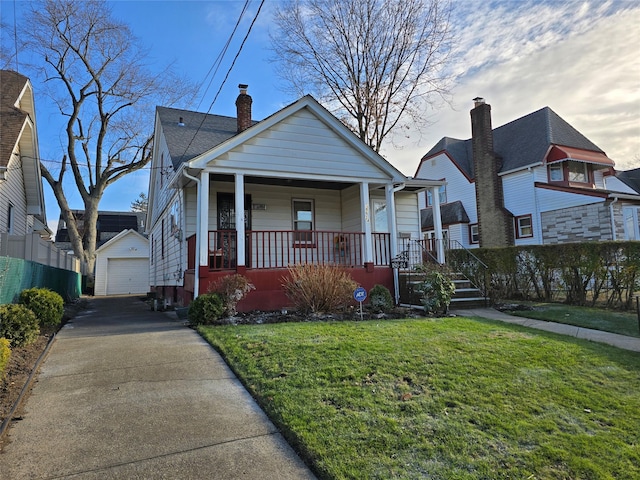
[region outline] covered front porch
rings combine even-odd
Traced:
[[[363,181],[355,182],[335,177],[325,177],[321,180],[261,177],[239,173],[223,174],[204,170],[196,177],[185,172],[187,212],[196,211],[193,233],[187,237],[187,269],[184,274],[185,303],[208,290],[217,279],[231,273],[240,273],[249,279],[257,288],[238,305],[239,311],[280,309],[290,304],[283,291],[282,284],[290,266],[304,263],[338,265],[345,269],[357,283],[368,290],[377,284],[385,285],[393,294],[397,291],[397,277],[392,266],[392,259],[399,255],[401,243],[409,239],[420,240],[420,216],[417,193],[427,188],[438,189],[441,182],[422,181],[388,183]],[[440,252],[440,259],[444,262],[444,252]],[[188,209],[190,202],[196,208]]]

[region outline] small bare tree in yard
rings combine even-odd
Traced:
[[[410,124],[418,129],[427,124],[425,110],[429,103],[445,97],[448,92],[448,82],[442,71],[450,53],[450,5],[448,0],[296,0],[278,5],[275,14],[275,23],[279,30],[271,36],[275,57],[282,65],[280,72],[286,83],[296,95],[312,93],[365,142],[378,152],[387,136],[399,127],[405,127]]]
[[[34,57],[33,71],[49,85],[49,94],[64,120],[60,157],[52,164],[42,166],[42,174],[53,190],[68,230],[74,253],[86,263],[88,274],[92,280],[96,246],[98,205],[107,187],[124,176],[147,165],[151,157],[154,105],[163,102],[171,103],[188,94],[190,87],[172,77],[168,70],[153,75],[145,63],[147,59],[128,26],[112,18],[111,10],[104,1],[45,0],[34,4],[26,18],[25,28],[21,38],[25,40],[25,47]],[[71,175],[84,204],[83,227],[78,225],[67,200],[68,194],[62,184],[67,172]]]

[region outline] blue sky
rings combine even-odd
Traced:
[[[449,67],[456,77],[450,103],[437,110],[424,110],[432,124],[423,134],[409,131],[387,143],[381,153],[406,175],[413,175],[421,157],[443,136],[470,138],[469,112],[474,97],[481,96],[492,106],[494,128],[547,105],[604,150],[621,170],[640,167],[640,3],[631,0],[537,1],[515,0],[455,0],[454,26],[458,41],[458,55]],[[173,60],[175,70],[195,83],[209,82],[208,73],[237,20],[244,2],[235,0],[209,1],[111,1],[114,15],[130,24],[135,34],[150,51],[149,64],[160,66]],[[215,104],[210,105],[259,5],[259,0],[253,0],[224,61],[206,94],[202,91],[198,101],[188,108],[234,117],[238,83],[247,83],[253,99],[253,117],[259,121],[296,99],[283,93],[269,47],[272,8],[277,0],[267,0],[247,42]],[[133,174],[109,187],[100,205],[100,210],[129,210],[131,202],[148,187],[148,169]],[[60,157],[54,116],[34,83],[41,158],[46,160]],[[19,16],[26,3],[2,0],[0,4],[3,22],[13,23],[14,3]],[[48,220],[57,220],[59,210],[49,187],[45,185]],[[69,196],[72,208],[83,208],[78,194]]]

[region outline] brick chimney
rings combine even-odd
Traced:
[[[247,93],[248,85],[244,84],[239,85],[240,92],[235,102],[237,109],[237,132],[239,133],[247,129],[252,125],[251,112],[252,98]]]
[[[485,103],[483,98],[474,98],[474,107],[471,112],[473,158],[475,175],[476,198],[480,247],[502,247],[514,244],[513,216],[504,206],[502,180],[498,175],[501,165],[501,158],[494,153],[493,146],[493,138],[491,118],[491,106]]]

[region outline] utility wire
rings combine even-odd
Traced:
[[[245,36],[223,80],[215,96],[201,122],[183,153],[182,157],[186,156],[187,152],[195,138],[205,122],[207,116],[213,107],[235,64],[257,19],[264,4],[265,0],[262,0]]]
[[[208,91],[216,75],[224,57],[239,26],[249,6],[250,0],[246,0],[244,6],[232,31],[222,50],[221,51],[198,88],[198,92],[210,74],[211,76],[208,85],[202,94],[201,98],[196,108],[196,112],[198,110]],[[212,76],[211,74],[215,67],[215,71]]]

